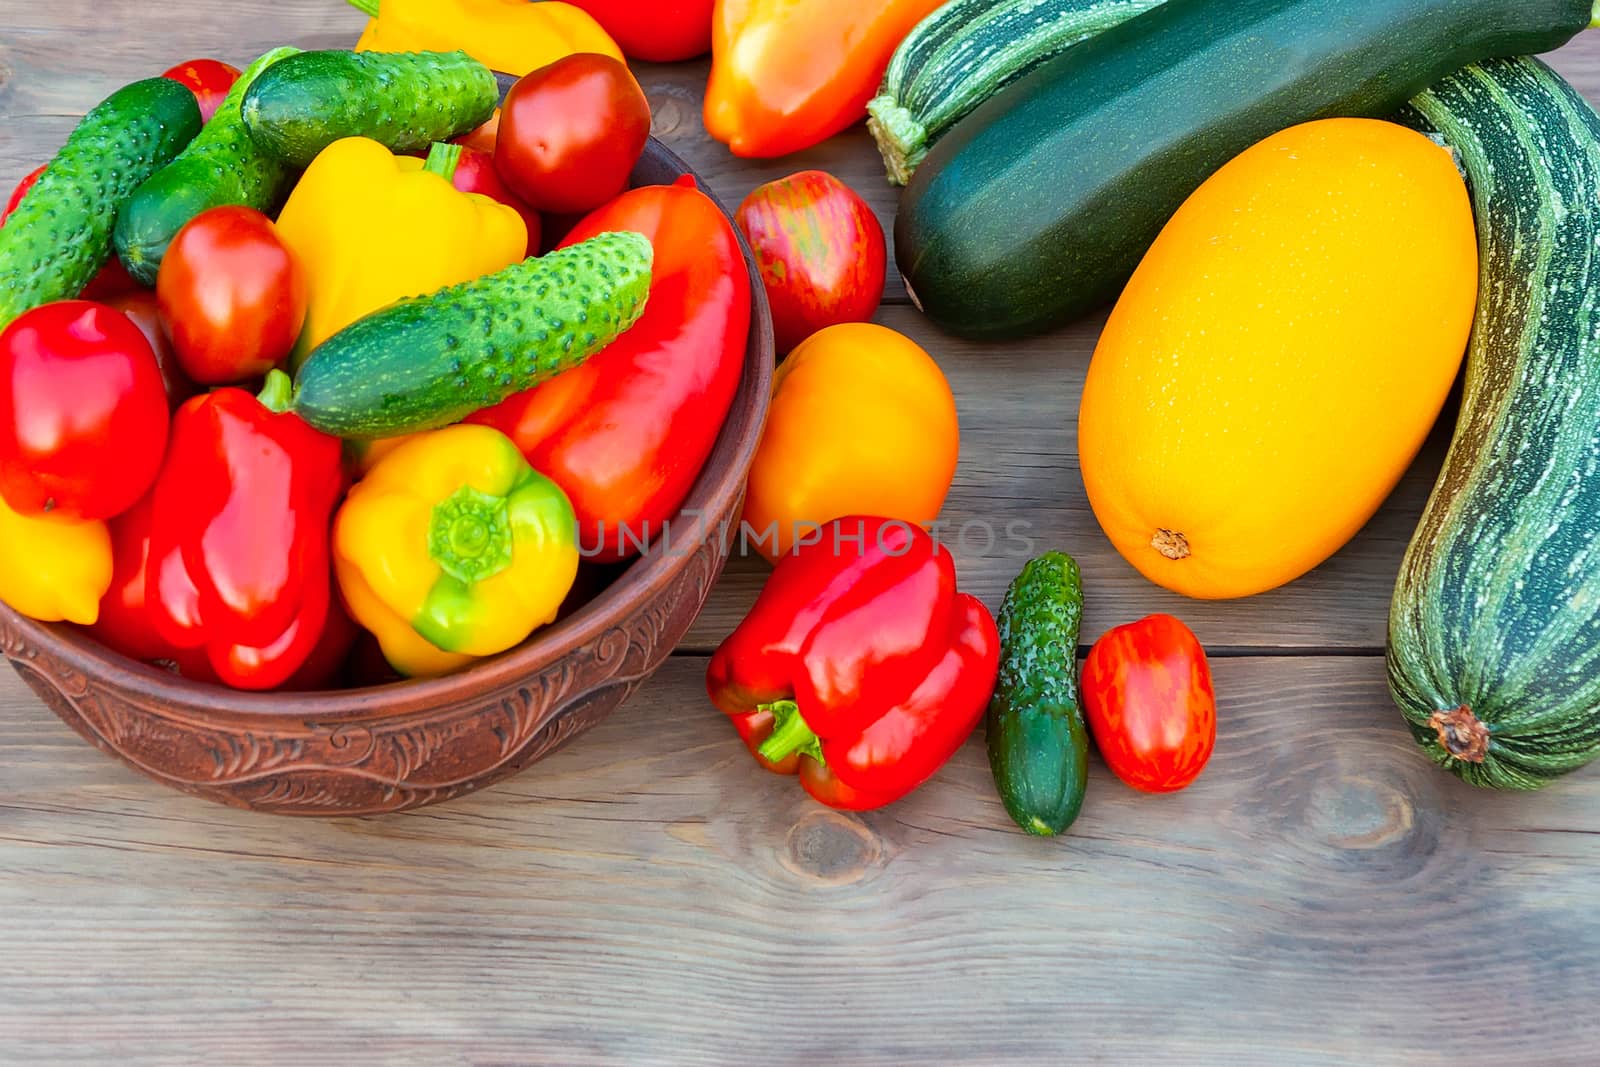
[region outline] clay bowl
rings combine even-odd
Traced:
[[[611,713],[658,668],[697,616],[726,561],[729,538],[690,534],[656,546],[629,566],[591,601],[517,648],[450,677],[314,694],[247,694],[191,682],[112,653],[75,627],[34,622],[0,605],[0,650],[35,692],[88,741],[158,781],[217,802],[279,814],[335,816],[397,811],[460,796],[521,770]],[[766,414],[774,362],[772,320],[749,248],[745,250],[753,294],[753,316],[742,381],[727,422],[684,507],[688,513],[673,529],[715,531],[738,520],[743,488]],[[669,183],[691,169],[653,138],[633,175],[634,184]]]

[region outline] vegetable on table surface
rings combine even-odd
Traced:
[[[150,290],[136,289],[104,301],[106,305],[124,314],[140,331],[150,345],[160,372],[169,407],[174,409],[200,390],[185,375],[161,318],[157,295]]]
[[[1000,643],[993,619],[980,600],[957,592],[953,559],[925,531],[898,520],[850,516],[817,531],[818,537],[778,563],[750,614],[712,655],[706,683],[713,703],[731,718],[745,743],[768,770],[798,775],[812,797],[831,807],[853,810],[877,809],[906,795],[933,775],[963,743],[982,716],[995,683]]]
[[[289,248],[306,278],[308,303],[305,326],[296,349],[297,360],[349,324],[400,299],[478,278],[523,260],[527,249],[526,228],[515,210],[486,197],[455,191],[449,153],[439,148],[430,152],[430,162],[396,155],[370,139],[351,138],[333,144],[319,156],[298,182],[277,220],[276,233]]]
[[[1087,374],[1079,417],[1078,450],[1087,496],[1102,527],[1119,552],[1150,580],[1188,596],[1215,599],[1252,595],[1289,582],[1323,562],[1353,537],[1382,504],[1425,442],[1455,379],[1468,338],[1477,292],[1477,247],[1468,193],[1448,151],[1405,127],[1368,119],[1331,119],[1290,128],[1244,153],[1207,181],[1173,217],[1138,269],[1106,325]]]
[[[1390,613],[1388,647],[1389,687],[1413,735],[1429,757],[1473,785],[1512,789],[1536,789],[1600,756],[1600,560],[1595,554],[1600,498],[1600,393],[1594,388],[1600,315],[1593,296],[1600,287],[1600,201],[1600,114],[1576,91],[1538,60],[1518,59],[1465,68],[1419,96],[1413,106],[1456,152],[1473,187],[1482,251],[1481,300],[1469,355],[1461,412],[1443,469],[1401,566]]]
[[[210,208],[184,226],[172,242],[159,274],[157,295],[163,321],[185,376],[202,385],[228,384],[262,376],[290,355],[306,316],[306,281],[292,254],[276,234],[271,220],[253,208],[240,206]]]
[[[778,352],[785,355],[821,328],[841,323],[869,321],[881,303],[886,275],[886,254],[883,228],[869,206],[850,187],[826,172],[811,169],[762,185],[745,198],[735,217],[754,251],[771,306]]]
[[[452,184],[459,192],[480,194],[514,209],[523,220],[527,234],[524,255],[536,255],[540,249],[542,226],[539,214],[507,186],[495,170],[492,145],[488,151],[460,145],[461,149],[451,178]]]
[[[801,344],[777,369],[767,423],[749,474],[743,519],[754,531],[756,548],[774,562],[814,527],[845,515],[873,513],[923,526],[936,520],[951,486],[958,459],[960,433],[955,401],[946,378],[931,357],[911,340],[883,326],[867,323],[830,326]]]
[[[1083,598],[1079,565],[1066,553],[1050,552],[1029,562],[1007,590],[999,618],[1001,652],[998,678],[986,719],[987,751],[997,790],[1012,821],[1032,835],[1051,836],[1065,831],[1079,815],[1087,787],[1088,731],[1078,694],[1077,653]]]
[[[241,70],[227,63],[209,58],[199,58],[178,64],[163,72],[162,77],[179,82],[194,93],[203,123],[208,123],[222,105],[229,92],[241,76]]]
[[[637,321],[645,306],[651,278],[652,249],[648,239],[636,233],[607,233],[541,258],[532,258],[485,277],[400,301],[349,326],[313,350],[299,370],[292,408],[314,427],[348,439],[380,438],[442,427],[570,370],[607,346]]]
[[[916,171],[901,201],[895,232],[896,257],[909,289],[931,321],[954,334],[979,339],[1013,338],[1047,331],[1113,299],[1172,214],[1209,175],[1251,145],[1293,124],[1325,116],[1385,116],[1436,80],[1477,59],[1547,50],[1561,45],[1590,23],[1590,0],[1186,0],[1163,5],[1068,50],[996,95],[944,136]]]
[[[599,53],[622,61],[624,53],[594,18],[578,6],[553,0],[533,4],[523,0],[347,0],[351,5],[371,17],[355,49],[359,52],[391,53],[462,50],[493,70],[519,77],[573,53]],[[653,0],[651,8],[663,6]]]
[[[936,141],[985,100],[1075,44],[1106,31],[1165,1],[1161,0],[951,0],[916,26],[896,48],[876,97],[868,103],[869,124],[892,184],[904,185]]]
[[[271,371],[260,398],[237,388],[222,388],[186,402],[174,418],[171,446],[155,487],[148,562],[147,609],[156,635],[179,650],[203,650],[211,668],[225,684],[244,689],[275,689],[295,674],[318,645],[326,622],[331,592],[329,525],[344,482],[339,440],[319,433],[286,410],[290,382],[282,371]]]
[[[100,601],[112,580],[112,545],[105,521],[72,519],[53,514],[23,516],[0,500],[0,597],[0,601],[24,616],[46,622],[68,621],[85,625],[96,622]]]
[[[390,664],[406,676],[437,676],[516,646],[538,627],[553,621],[576,576],[579,558],[572,507],[559,486],[531,468],[511,440],[487,426],[456,426],[415,437],[384,457],[351,491],[335,522],[334,549],[338,582],[354,617],[377,637]]]
[[[272,154],[259,149],[244,127],[240,109],[244,94],[264,70],[299,51],[293,48],[278,48],[260,57],[241,75],[211,120],[177,158],[138,187],[119,212],[113,233],[113,243],[120,260],[135,279],[147,286],[155,283],[162,259],[175,235],[191,219],[210,208],[225,205],[243,205],[262,211],[276,211],[289,186],[290,169]]]
[[[595,18],[629,57],[652,62],[677,62],[699,57],[710,51],[714,0],[655,0],[647,5],[634,0],[573,0],[574,5],[583,9]]]
[[[1095,744],[1110,769],[1129,786],[1147,793],[1177,792],[1191,784],[1203,770],[1216,744],[1216,707],[1211,672],[1202,646],[1189,628],[1171,616],[1158,614],[1108,631],[1093,645],[1083,667],[1081,682],[1083,702]]]
[[[85,301],[60,301],[25,312],[0,334],[0,494],[17,513],[34,516],[50,512],[71,519],[106,519],[132,506],[149,489],[160,467],[169,432],[169,402],[155,355],[140,329],[124,315],[103,305]]]
[[[583,365],[469,418],[507,433],[534,467],[556,481],[570,497],[577,517],[579,543],[590,560],[613,561],[627,558],[664,531],[684,501],[718,438],[740,382],[752,308],[748,273],[736,235],[722,210],[686,176],[673,185],[635,188],[583,220],[564,241],[568,246],[612,230],[644,234],[654,248],[649,295],[640,321]]]
[[[386,53],[382,52],[305,51],[276,62],[258,76],[245,93],[241,106],[244,125],[258,146],[296,168],[306,168],[325,149],[343,138],[367,137],[396,152],[419,151],[475,129],[491,116],[499,97],[499,86],[490,69],[463,52]]]
[[[622,193],[648,139],[652,120],[649,104],[632,74],[621,61],[599,55],[571,55],[521,78],[509,91],[502,106],[494,157],[499,174],[513,191],[537,210],[563,214],[587,213]]]
[[[125,86],[89,112],[0,228],[0,329],[31,307],[79,295],[109,258],[111,233],[118,209],[143,181],[178,155],[200,130],[199,110],[193,94],[171,79],[152,78]]]
[[[861,120],[897,45],[921,20],[940,6],[943,0],[815,0],[806,4],[787,0],[717,0],[713,22],[712,67],[703,107],[706,130],[740,157],[777,157],[815,145]]]

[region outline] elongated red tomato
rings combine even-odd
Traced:
[[[1181,790],[1197,779],[1213,752],[1216,733],[1215,698],[1210,670],[1202,645],[1180,620],[1159,614],[1108,631],[1092,648],[1082,670],[1082,694],[1088,723],[1095,742],[1110,769],[1127,784],[1142,791],[1158,793]]]

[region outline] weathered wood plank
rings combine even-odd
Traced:
[[[85,746],[5,672],[0,695],[0,1062],[27,1063],[141,1057],[178,1062],[283,1062],[294,1054],[455,1063],[1031,1063],[1076,1060],[1148,1063],[1591,1063],[1600,1024],[1588,1001],[1600,978],[1600,928],[1591,919],[1594,874],[1600,862],[1600,774],[1581,774],[1528,797],[1478,793],[1424,762],[1388,701],[1378,658],[1233,660],[1216,665],[1222,729],[1214,762],[1189,792],[1164,798],[1135,794],[1094,765],[1085,813],[1065,840],[1033,840],[1009,828],[976,738],[923,790],[890,809],[857,817],[829,812],[755,766],[700,690],[704,660],[681,656],[607,723],[515,780],[463,801],[383,819],[296,823],[214,807],[147,782]]]

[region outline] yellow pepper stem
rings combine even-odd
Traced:
[[[372,18],[376,18],[379,16],[380,4],[380,0],[347,0],[348,4]]]
[[[461,158],[463,150],[461,146],[447,143],[436,142],[431,145],[423,170],[442,176],[448,182],[452,182]]]
[[[506,497],[488,495],[466,484],[452,495],[434,506],[431,517],[428,548],[430,556],[444,572],[469,585],[491,578],[511,565],[513,558],[513,540]]]

